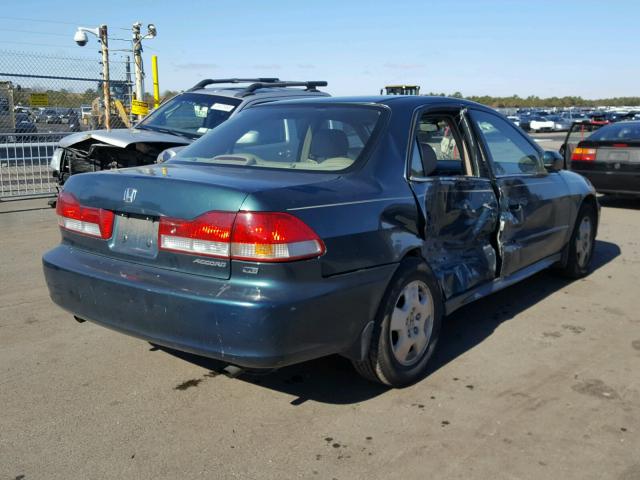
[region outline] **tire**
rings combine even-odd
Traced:
[[[393,387],[403,387],[417,382],[426,375],[428,362],[434,352],[440,332],[443,313],[443,304],[439,287],[428,267],[423,261],[413,258],[403,260],[383,296],[375,321],[369,350],[365,360],[353,362],[356,371],[369,380]]]
[[[560,269],[560,273],[567,277],[575,279],[583,277],[589,272],[589,265],[593,255],[597,225],[596,214],[594,207],[590,204],[583,204],[579,211],[571,238],[569,242],[567,258],[566,264]]]

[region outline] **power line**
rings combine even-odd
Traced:
[[[76,26],[83,23],[91,23],[89,22],[74,22],[76,23],[60,21],[52,20],[38,19],[19,17],[4,16],[0,16],[0,19],[7,20],[27,21],[31,22],[48,23],[57,24],[72,25]]]
[[[73,22],[53,20],[42,19],[38,19],[22,17],[0,16],[0,20],[8,20],[21,21],[41,23],[46,23],[75,26],[76,27],[80,25],[90,25],[94,23],[90,21],[86,22],[85,21]],[[123,27],[112,27],[115,29],[126,30],[130,31],[130,27],[127,28]]]
[[[25,42],[11,41],[1,40],[0,45],[5,43],[22,45],[37,46],[51,47],[67,49],[72,49],[71,45],[67,44],[65,45],[37,43],[31,42]]]
[[[46,32],[27,30],[15,29],[11,29],[3,28],[2,31],[4,32],[8,32],[25,33],[39,35],[56,36],[65,37],[69,37],[69,34]]]

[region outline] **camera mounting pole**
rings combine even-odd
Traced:
[[[73,40],[81,47],[85,46],[88,42],[87,32],[98,37],[101,45],[102,61],[102,81],[104,108],[105,115],[104,120],[105,127],[109,130],[111,126],[110,121],[110,111],[111,103],[110,86],[109,63],[108,38],[108,32],[107,25],[103,24],[96,28],[78,27]]]
[[[107,25],[102,24],[99,28],[99,34],[102,50],[103,81],[103,94],[105,106],[104,108],[105,114],[105,126],[107,130],[110,130],[110,110],[111,106],[110,83],[109,64],[108,41],[108,32]]]

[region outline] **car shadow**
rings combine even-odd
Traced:
[[[600,196],[598,199],[599,204],[603,207],[625,209],[640,210],[640,196],[634,197],[628,196],[624,196],[606,195],[604,196]]]
[[[307,362],[260,374],[256,372],[244,372],[224,371],[228,364],[207,358],[154,345],[151,350],[158,349],[209,370],[205,377],[214,377],[223,373],[238,380],[295,396],[290,405],[299,405],[308,400],[331,404],[351,404],[364,401],[385,393],[389,388],[365,380],[357,374],[347,359],[336,355]],[[448,317],[444,323],[438,347],[430,363],[427,376],[436,371],[485,340],[503,323],[513,318],[551,294],[567,286],[572,281],[549,271],[544,271],[526,280],[462,308]],[[599,269],[620,255],[620,249],[616,244],[597,240],[592,261],[592,271]],[[196,385],[201,382],[197,379],[188,381]]]

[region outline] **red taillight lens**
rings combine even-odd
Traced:
[[[161,249],[178,251],[182,252],[228,258],[229,258],[231,230],[235,217],[235,213],[223,212],[208,212],[192,220],[186,220],[163,217],[160,221],[159,230],[159,244]]]
[[[579,147],[575,148],[572,154],[572,161],[594,161],[596,157],[596,149],[590,148],[585,148]]]
[[[231,256],[235,259],[274,262],[315,257],[322,255],[325,250],[324,244],[314,231],[309,228],[304,222],[290,214],[275,212],[238,212],[232,233]]]
[[[98,208],[82,206],[75,197],[71,193],[61,192],[58,196],[56,207],[56,211],[58,215],[58,222],[61,228],[90,236],[104,239],[108,239],[112,236],[114,217],[114,213],[110,211]]]
[[[252,261],[277,262],[317,257],[325,253],[325,247],[322,241],[304,222],[289,214],[277,212],[241,212],[237,214],[228,212],[209,212],[192,220],[186,220],[171,218],[161,218],[159,230],[159,245],[161,249],[193,254]]]

